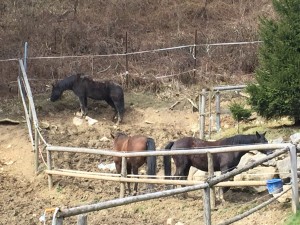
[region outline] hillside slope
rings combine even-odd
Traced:
[[[259,39],[257,30],[260,16],[274,17],[270,0],[211,0],[165,1],[161,0],[143,1],[130,0],[126,1],[100,1],[96,0],[78,1],[63,0],[45,1],[39,0],[31,2],[3,0],[0,4],[1,19],[0,24],[0,59],[18,58],[22,57],[25,40],[29,45],[29,57],[44,56],[101,55],[125,53],[126,37],[126,31],[128,35],[128,52],[132,52],[185,45],[193,45],[195,41],[195,31],[197,31],[197,44],[249,41],[255,41]],[[183,74],[171,77],[185,84],[196,83],[207,86],[217,83],[232,83],[241,81],[240,76],[245,75],[245,79],[250,79],[257,63],[257,50],[258,44],[231,46],[197,46],[197,61],[195,65],[192,49],[188,48],[152,54],[141,54],[128,56],[128,72],[133,77],[132,86],[145,85],[145,80],[165,75]],[[32,79],[38,78],[46,81],[64,77],[67,73],[84,72],[101,79],[107,78],[116,79],[126,71],[125,57],[95,57],[71,58],[40,60],[28,60],[29,74]],[[2,90],[11,90],[18,73],[17,63],[13,61],[0,62]],[[197,70],[196,74],[187,71],[194,70],[194,65]]]

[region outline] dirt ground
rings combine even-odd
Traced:
[[[14,100],[5,102],[0,108],[3,118],[8,118],[20,121],[19,125],[0,124],[0,197],[1,213],[0,224],[16,224],[20,225],[37,224],[43,224],[38,220],[46,208],[59,207],[70,207],[89,203],[93,203],[118,198],[119,183],[68,177],[54,176],[54,188],[49,191],[47,177],[43,171],[45,166],[41,157],[38,175],[34,171],[34,158],[26,124],[24,120],[22,106],[19,99]],[[42,128],[41,132],[48,143],[53,145],[87,147],[103,149],[112,149],[111,132],[121,131],[131,134],[144,134],[154,138],[158,149],[162,149],[167,142],[183,136],[198,135],[198,113],[193,112],[191,105],[182,95],[171,98],[166,98],[162,95],[128,93],[126,101],[126,112],[124,122],[118,127],[111,121],[112,109],[104,103],[89,101],[89,116],[99,121],[90,127],[85,121],[80,127],[73,124],[74,113],[78,108],[78,101],[71,95],[56,103],[41,100],[43,96],[35,97],[37,113]],[[166,224],[168,220],[172,225],[180,222],[184,224],[203,224],[203,214],[202,191],[190,192],[187,197],[179,196],[168,197],[104,210],[88,214],[88,224]],[[270,198],[267,193],[259,194],[239,189],[234,189],[227,192],[225,196],[226,202],[217,204],[217,209],[212,212],[212,218],[213,224],[217,224],[224,220],[240,213]],[[263,225],[283,225],[291,212],[291,204],[276,202],[240,221],[234,224],[252,225],[256,224]],[[53,156],[55,167],[91,171],[100,171],[97,166],[101,163],[112,163],[112,158],[86,154],[60,153]],[[65,219],[64,224],[76,224],[76,216]],[[163,175],[162,160],[158,158],[158,173]],[[46,224],[51,224],[51,213],[46,215]],[[168,108],[177,101],[181,101],[172,110]],[[143,193],[145,187],[140,185],[139,192]],[[229,118],[226,125],[233,126]],[[156,186],[156,190],[163,190],[162,186]]]

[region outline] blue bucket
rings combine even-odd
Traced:
[[[279,193],[283,191],[283,183],[281,179],[270,179],[272,180],[267,180],[267,187],[269,194],[274,194]]]

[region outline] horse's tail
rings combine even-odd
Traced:
[[[150,175],[156,175],[156,156],[148,156],[147,159],[147,174]],[[147,138],[147,144],[146,142],[147,147],[147,151],[154,151],[156,150],[155,141],[151,138]]]
[[[164,170],[166,178],[169,179],[171,175],[171,156],[169,155],[165,155],[164,157],[163,155]],[[174,142],[169,142],[165,148],[167,150],[171,150],[172,146],[173,146]]]

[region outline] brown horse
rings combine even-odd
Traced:
[[[170,150],[185,150],[199,148],[218,147],[225,146],[244,145],[269,143],[265,137],[265,133],[261,134],[257,132],[253,135],[238,135],[227,138],[225,138],[215,141],[208,141],[202,140],[198,138],[192,137],[186,137],[179,139],[174,142],[169,142],[165,149]],[[188,175],[191,166],[195,167],[200,170],[204,171],[208,171],[208,163],[207,154],[198,154],[196,155],[176,155],[172,156],[173,159],[176,166],[175,179],[186,179]],[[232,152],[214,153],[213,156],[214,171],[221,171],[222,174],[233,170],[239,163],[242,156],[248,152],[245,151],[238,152]],[[171,156],[164,156],[165,177],[171,175]],[[272,153],[268,150],[261,151],[266,154]],[[227,190],[224,188],[225,192]]]
[[[155,148],[155,143],[153,139],[146,136],[140,135],[129,136],[123,133],[118,133],[114,136],[113,134],[112,136],[114,139],[114,145],[113,150],[121,152],[132,152],[151,151],[155,151],[156,147]],[[138,169],[147,162],[147,175],[156,175],[156,156],[143,157],[141,156],[139,157],[127,157],[127,174],[131,174],[138,175]],[[117,172],[121,174],[122,160],[120,157],[113,157],[116,167]],[[129,195],[131,193],[130,184],[131,183],[127,182]],[[138,184],[135,182],[134,189],[136,195],[137,189]]]

